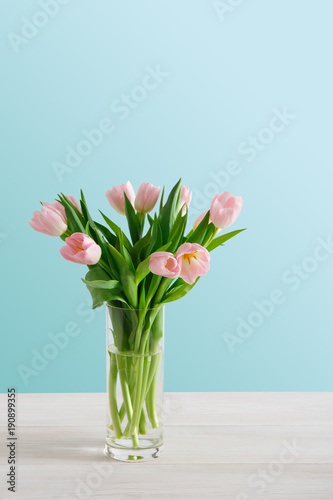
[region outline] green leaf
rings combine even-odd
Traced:
[[[126,195],[126,193],[124,193],[125,203],[125,211],[131,237],[133,244],[133,245],[140,239],[142,234],[141,225],[139,218],[134,209],[132,205],[128,199]]]
[[[196,243],[201,244],[204,239],[206,232],[208,228],[210,215],[210,211],[208,210],[207,214],[205,216],[197,227],[193,232],[187,239],[188,242]]]
[[[181,191],[181,178],[173,188],[170,193],[165,205],[163,207],[160,212],[159,219],[163,237],[163,241],[165,244],[168,240],[170,232],[174,224],[178,210],[179,203]]]
[[[163,236],[161,226],[156,214],[155,215],[154,220],[152,226],[151,237],[150,244],[148,248],[148,254],[152,253],[163,244]]]
[[[130,242],[126,236],[118,226],[105,215],[100,211],[101,214],[105,221],[114,233],[115,235],[119,237],[119,234],[122,233],[124,244],[129,251],[131,251],[132,247],[131,243]]]
[[[144,248],[149,246],[151,239],[151,229],[150,227],[146,235],[138,241],[135,244],[132,249],[131,253],[131,257],[134,265],[138,265],[137,264],[140,259],[140,255]]]
[[[151,226],[152,226],[154,219],[149,215],[151,214],[147,214],[147,218],[150,225]]]
[[[92,228],[89,221],[88,221],[85,228],[85,233],[89,236],[96,241],[97,241],[97,237],[96,233]]]
[[[150,256],[147,258],[139,264],[136,270],[135,276],[135,280],[137,287],[142,280],[143,279],[147,276],[150,271],[148,265],[149,267],[149,264]]]
[[[228,240],[245,230],[247,229],[245,227],[244,229],[233,231],[226,234],[220,236],[211,241],[207,248],[208,251],[210,252],[216,248],[221,245],[223,245],[224,242]]]
[[[135,277],[126,260],[112,245],[108,244],[108,248],[117,269],[119,274],[119,280],[122,286],[125,295],[128,300],[130,305],[136,309],[138,301],[137,291],[137,287],[135,283]]]
[[[94,224],[103,235],[109,243],[113,246],[115,246],[117,237],[109,231],[110,230],[101,224],[95,221],[94,220]]]
[[[164,196],[165,192],[165,186],[163,186],[163,187],[160,200],[159,209],[159,213],[160,213],[163,207]]]
[[[209,223],[205,236],[201,244],[202,246],[206,247],[208,242],[210,242],[211,238],[213,238],[216,233],[217,229],[214,225],[213,223]]]
[[[82,189],[81,192],[81,198],[80,203],[82,210],[83,217],[84,217],[86,221],[89,221],[90,225],[94,230],[96,229],[95,224],[88,210],[85,198]]]
[[[162,300],[161,304],[174,301],[179,299],[185,296],[194,286],[196,282],[192,285],[185,283],[181,285],[180,285],[173,288],[165,294]]]
[[[146,294],[146,301],[147,307],[153,298],[157,291],[159,286],[162,279],[162,276],[161,276],[153,274],[151,276],[151,281],[149,285],[148,290]]]
[[[164,323],[164,319],[163,308],[161,307],[157,313],[155,318],[152,324],[151,328],[150,349],[152,353],[156,352],[160,343],[161,338],[163,337]]]
[[[94,309],[101,306],[105,302],[113,300],[118,300],[122,302],[127,303],[121,292],[120,288],[102,288],[98,286],[96,287],[96,283],[112,283],[112,287],[116,282],[119,286],[119,283],[109,279],[108,274],[102,269],[98,266],[95,266],[90,269],[86,275],[84,282],[85,282],[93,300],[92,308]]]
[[[82,281],[87,285],[88,285],[93,288],[105,289],[108,290],[113,289],[118,287],[119,289],[119,281],[115,280],[108,280],[106,281],[102,280],[98,280],[90,281],[82,278]]]
[[[181,215],[181,211],[179,211],[176,220],[172,229],[169,238],[171,242],[172,240],[172,245],[170,249],[170,251],[174,253],[178,248],[182,242],[183,237],[187,222],[188,213],[187,210],[184,216]]]
[[[145,282],[143,282],[140,287],[140,292],[139,305],[139,309],[141,310],[145,309],[146,304],[145,289]]]
[[[63,195],[59,195],[60,202],[64,206],[67,220],[68,228],[72,233],[78,232],[85,233],[85,220],[75,206]]]
[[[115,344],[118,350],[127,352],[130,348],[129,339],[129,335],[132,330],[132,315],[130,311],[116,307],[107,307],[107,313],[111,316],[112,331]]]

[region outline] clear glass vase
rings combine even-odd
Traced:
[[[115,307],[107,303],[106,309],[107,369],[107,391],[108,397],[105,454],[117,460],[124,461],[146,461],[158,457],[163,448],[163,383],[164,325],[164,307],[146,310],[139,310]]]

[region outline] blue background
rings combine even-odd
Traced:
[[[317,5],[309,1],[245,1],[227,9],[210,1],[100,1],[71,0],[50,17],[38,14],[42,9],[37,1],[2,3],[0,20],[2,73],[1,150],[2,179],[0,228],[2,345],[0,371],[3,392],[13,385],[21,392],[95,392],[105,391],[105,308],[91,312],[89,294],[80,280],[86,270],[59,257],[60,240],[35,232],[26,224],[41,201],[52,201],[59,191],[78,197],[80,187],[84,190],[90,209],[97,218],[98,207],[123,225],[125,220],[114,214],[105,197],[106,189],[130,179],[136,190],[143,180],[169,188],[180,178],[193,189],[192,220],[208,206],[213,192],[227,190],[244,198],[243,211],[232,229],[245,227],[249,229],[212,254],[211,271],[187,297],[166,307],[165,390],[170,391],[319,391],[332,390],[332,297],[333,255],[319,241],[332,235],[332,88],[331,53],[333,4],[327,0]],[[105,117],[112,121],[114,129],[74,168],[60,176],[55,173],[54,162],[65,163],[66,147],[74,148],[85,138],[82,131],[95,129]],[[78,328],[77,335],[44,366],[24,380],[20,374],[23,366],[31,369],[34,349],[40,353],[50,341],[48,334],[62,332],[66,328]],[[147,67],[165,72],[155,89],[147,91],[142,101],[122,113],[115,111],[118,98],[137,91],[147,73]],[[267,131],[276,110],[293,116],[279,123],[280,131]],[[24,18],[44,24],[22,41],[18,37],[28,24]],[[246,327],[246,339],[236,332],[240,319],[258,326]],[[280,290],[281,304],[272,306],[270,296],[274,289]],[[256,302],[264,302],[270,317],[258,316]],[[259,138],[258,149],[247,150],[251,137]],[[234,175],[226,177],[229,162],[234,162]],[[220,177],[220,186],[212,177]]]

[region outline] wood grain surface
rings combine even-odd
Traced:
[[[0,449],[1,499],[30,500],[54,499],[61,500],[110,499],[206,499],[215,498],[229,500],[333,500],[333,393],[167,393],[165,408],[165,442],[163,455],[150,463],[119,463],[103,456],[106,394],[17,394],[17,401],[17,490],[14,494],[7,490],[6,477],[8,470],[7,458],[6,395],[0,394],[0,432],[2,445]]]

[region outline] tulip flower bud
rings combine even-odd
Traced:
[[[101,254],[101,248],[92,238],[87,235],[83,233],[74,233],[70,236],[65,239],[66,246],[62,247],[60,250],[61,255],[67,260],[73,262],[81,264],[92,265],[96,264],[100,260]]]
[[[112,189],[106,192],[106,196],[110,204],[116,211],[122,215],[125,215],[125,199],[124,192],[131,204],[134,206],[135,194],[134,190],[129,180],[126,185],[124,184],[114,186]]]
[[[154,274],[159,275],[170,278],[175,278],[179,276],[180,268],[178,263],[173,254],[169,252],[165,252],[161,251],[162,252],[154,252],[151,256],[149,262],[149,267],[150,271]]]
[[[60,236],[67,231],[67,222],[65,210],[61,203],[57,202],[47,203],[43,202],[41,212],[37,211],[33,212],[33,217],[28,223],[33,229],[39,232],[52,236]]]
[[[192,198],[192,192],[189,191],[189,187],[182,185],[181,188],[181,193],[179,205],[179,210],[182,209],[182,215],[183,217],[186,213],[186,207],[189,208]]]
[[[159,196],[160,191],[160,187],[156,187],[149,183],[142,182],[138,190],[135,200],[134,206],[138,213],[149,213],[154,207],[156,203]]]
[[[215,194],[210,208],[210,218],[215,227],[222,229],[226,228],[235,222],[241,210],[243,202],[242,197],[238,196],[234,197],[230,192],[223,192],[219,195]]]

